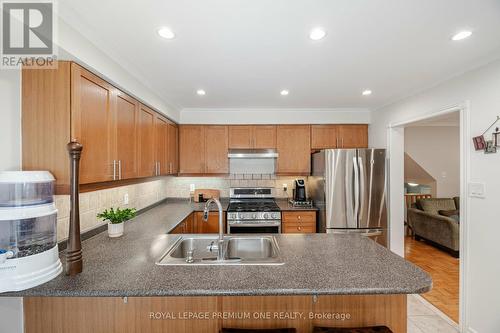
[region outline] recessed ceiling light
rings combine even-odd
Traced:
[[[452,38],[453,41],[459,41],[467,38],[471,36],[472,34],[472,32],[467,30],[463,30],[465,31],[461,31],[454,35]]]
[[[322,39],[326,36],[326,32],[324,29],[320,28],[314,28],[310,33],[309,35],[310,39],[314,40],[318,40]]]
[[[206,95],[206,94],[205,90],[201,89],[200,89],[196,91],[197,95],[202,96]]]
[[[370,90],[364,90],[362,93],[363,96],[368,96],[372,94],[372,91]]]
[[[289,91],[287,90],[283,90],[279,93],[283,96],[285,96],[289,95]]]
[[[170,28],[166,27],[160,27],[157,32],[159,36],[160,36],[166,39],[171,39],[175,38],[175,34]]]

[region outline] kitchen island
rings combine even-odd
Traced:
[[[406,294],[423,293],[431,289],[432,281],[425,272],[372,241],[357,235],[310,234],[306,235],[275,235],[284,264],[267,266],[258,265],[208,266],[160,266],[155,263],[180,236],[167,233],[196,209],[200,209],[200,205],[176,200],[165,202],[145,212],[126,224],[126,234],[118,239],[109,239],[106,233],[99,234],[83,242],[84,272],[75,277],[61,276],[38,287],[8,295],[24,297],[26,332],[64,332],[71,326],[87,325],[87,330],[112,332],[131,331],[158,331],[194,331],[217,332],[220,327],[296,327],[299,332],[309,332],[312,325],[345,326],[387,325],[395,332],[406,332]]]

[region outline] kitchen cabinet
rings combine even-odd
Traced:
[[[74,62],[59,60],[57,69],[36,69],[22,68],[22,170],[48,170],[56,177],[56,194],[68,194],[70,185],[69,159],[66,146],[72,139],[81,143],[83,147],[80,165],[80,188],[81,192],[139,182],[139,177],[155,176],[159,160],[160,174],[176,174],[178,167],[178,131],[177,126],[161,115]]]
[[[166,119],[156,114],[155,119],[155,175],[157,176],[164,175],[168,174],[169,170],[168,159],[168,123]]]
[[[234,149],[269,149],[276,148],[276,125],[234,125],[229,127],[229,148]]]
[[[208,233],[219,233],[219,217],[217,212],[211,211],[208,218],[206,222],[203,220],[203,212],[195,212],[195,233],[199,233],[203,234]],[[224,228],[224,232],[226,232],[226,215],[224,211],[223,216]]]
[[[190,214],[190,215],[175,227],[170,233],[171,234],[190,234],[195,233],[194,222],[194,214]]]
[[[196,125],[184,125],[180,127],[179,141],[179,164],[179,174],[226,174],[229,172],[228,149],[228,130],[227,126],[209,125],[210,126]]]
[[[203,174],[205,171],[205,127],[201,125],[182,125],[179,129],[179,173],[184,174]]]
[[[339,134],[340,148],[368,148],[368,125],[341,125],[338,130]]]
[[[204,172],[208,174],[225,174],[229,173],[228,146],[228,130],[227,126],[205,126],[205,168]]]
[[[272,125],[260,125],[258,126],[253,126],[254,144],[253,148],[260,149],[276,149],[276,126]]]
[[[338,125],[311,125],[311,149],[321,149],[338,148]]]
[[[122,179],[127,179],[136,178],[138,175],[138,142],[137,137],[138,107],[138,102],[129,96],[119,91],[116,94],[116,106],[114,120],[115,126],[115,142],[116,152],[113,161],[117,175],[115,178]]]
[[[282,233],[316,233],[316,211],[297,211],[292,212],[284,211],[282,214]]]
[[[84,148],[81,155],[80,166],[80,181],[82,184],[114,180],[116,176],[116,166],[113,162],[113,141],[112,137],[113,133],[112,125],[113,117],[112,111],[113,87],[103,80],[73,63],[71,67],[71,137],[81,143]]]
[[[178,126],[169,122],[168,127],[168,156],[167,160],[168,174],[172,175],[178,173]]]
[[[155,113],[147,107],[141,104],[139,112],[138,130],[139,162],[139,177],[151,177],[157,175],[157,165],[155,161]]]
[[[322,149],[345,148],[368,148],[368,125],[311,125],[311,149]]]
[[[310,125],[279,125],[277,128],[277,149],[279,156],[277,160],[277,174],[282,175],[308,175],[310,172]]]

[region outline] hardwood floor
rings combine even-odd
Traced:
[[[459,259],[453,257],[449,254],[430,245],[422,241],[417,241],[409,237],[405,237],[405,258],[430,274],[433,280],[433,289],[429,292],[422,295],[425,299],[431,303],[453,320],[458,323],[459,317]]]

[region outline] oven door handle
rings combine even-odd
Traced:
[[[228,225],[232,227],[266,227],[281,226],[281,221],[268,222],[264,222],[252,223],[249,221],[247,221],[251,223],[231,223],[230,221],[228,221]]]

